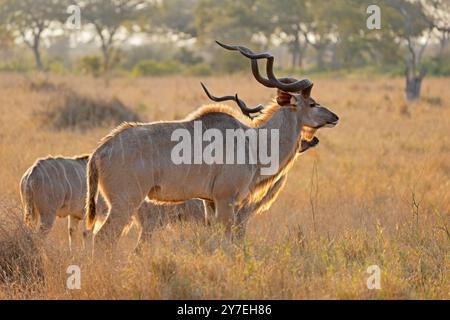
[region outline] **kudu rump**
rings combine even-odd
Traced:
[[[251,60],[252,71],[257,81],[267,87],[278,88],[276,102],[263,107],[261,106],[248,112],[261,111],[261,114],[251,119],[228,107],[221,105],[211,105],[202,107],[191,114],[184,120],[141,124],[125,124],[118,127],[102,140],[100,145],[91,156],[88,163],[87,222],[88,228],[93,229],[97,240],[107,238],[115,245],[123,229],[146,197],[155,202],[167,203],[184,201],[195,198],[212,203],[215,211],[212,218],[206,209],[207,218],[221,222],[229,235],[235,220],[235,214],[242,206],[260,202],[290,169],[301,147],[302,133],[306,140],[312,141],[316,130],[325,126],[335,126],[339,120],[335,114],[317,103],[310,95],[313,83],[307,79],[299,80],[291,78],[276,78],[273,72],[273,56],[267,53],[257,54],[242,46],[230,46],[218,43],[223,47],[230,50],[236,50]],[[224,164],[187,163],[174,164],[171,155],[178,142],[172,140],[172,133],[178,129],[185,129],[194,137],[194,123],[200,121],[203,129],[213,129],[225,136],[227,130],[244,132],[250,128],[258,132],[276,130],[279,138],[278,169],[275,173],[268,175],[261,174],[262,163]],[[106,200],[109,208],[107,220],[96,218],[95,201],[98,190]],[[264,78],[259,71],[257,59],[267,59],[266,69],[268,78]],[[252,150],[246,145],[244,150],[248,159]],[[241,146],[234,145],[232,151],[236,152]],[[224,145],[222,151],[230,151]],[[240,105],[244,112],[245,106]]]

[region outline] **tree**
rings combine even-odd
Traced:
[[[197,4],[198,0],[164,0],[155,8],[151,8],[153,9],[150,15],[153,21],[147,21],[147,29],[152,30],[157,26],[164,32],[171,32],[187,37],[197,37],[197,31],[195,21],[194,10]]]
[[[292,57],[291,62],[291,67],[294,68],[297,66],[301,68],[303,67],[303,62],[304,54],[307,48],[308,43],[307,34],[312,22],[312,16],[311,12],[312,6],[311,2],[306,0],[283,0],[275,1],[265,0],[267,6],[267,9],[274,13],[271,20],[273,26],[271,30],[275,30],[288,46],[290,52]]]
[[[51,28],[54,23],[59,21],[63,21],[67,16],[65,12],[67,7],[64,0],[4,0],[0,2],[0,16],[1,20],[6,27],[11,30],[32,50],[37,68],[39,70],[44,70],[44,66],[42,61],[40,49],[42,36],[45,31]]]
[[[255,36],[262,36],[267,43],[273,31],[273,24],[271,21],[273,14],[261,0],[242,0],[238,1],[218,0],[200,0],[195,9],[196,26],[199,36],[201,42],[207,39],[221,39],[222,41],[245,42],[255,41]]]
[[[118,39],[120,29],[131,30],[137,20],[147,7],[153,3],[153,1],[147,0],[84,0],[78,2],[82,13],[82,19],[93,25],[96,34],[101,44],[101,51],[103,58],[103,73],[107,75],[110,70],[115,50],[115,46]]]
[[[259,0],[200,0],[195,9],[195,18],[198,35],[198,45],[211,46],[209,51],[214,53],[212,57],[214,61],[215,68],[222,71],[231,72],[239,71],[248,65],[248,61],[237,59],[214,44],[212,40],[218,40],[230,43],[257,43],[260,49],[266,49],[273,31],[272,14],[263,1]]]
[[[440,41],[439,58],[442,59],[444,55],[445,50],[447,46],[450,41],[450,0],[423,0],[424,4],[425,14],[428,21],[434,28]]]
[[[394,33],[399,43],[404,49],[404,70],[406,86],[405,90],[407,101],[415,101],[420,95],[422,81],[425,76],[426,72],[425,68],[422,62],[423,55],[430,40],[431,32],[434,27],[424,13],[424,8],[421,2],[411,2],[404,0],[387,0],[386,2],[391,10],[387,10],[385,15],[390,26],[390,30]]]
[[[367,8],[374,2],[370,0],[336,0],[326,6],[329,9],[321,14],[321,19],[327,21],[332,27],[332,41],[329,47],[331,51],[331,60],[333,69],[360,67],[369,64],[381,65],[387,62],[396,64],[400,57],[397,53],[399,47],[394,42],[392,37],[389,32],[384,32],[383,28],[380,30],[369,29],[366,22],[368,15],[366,14]]]
[[[0,58],[5,59],[3,58],[7,57],[12,48],[14,44],[14,37],[11,31],[4,26],[0,26],[0,46],[1,50],[0,54]]]
[[[333,13],[332,6],[337,7],[333,1],[329,1],[321,2],[319,6],[316,3],[312,4],[311,13],[311,22],[308,27],[304,32],[305,39],[309,45],[310,45],[316,50],[316,66],[321,69],[323,69],[325,65],[325,55],[327,50],[332,44],[337,42],[337,26],[333,18]]]

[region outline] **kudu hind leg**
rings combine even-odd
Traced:
[[[148,232],[146,231],[142,221],[136,216],[132,219],[134,220],[134,225],[137,229],[138,233],[138,239],[135,246],[134,250],[133,250],[135,254],[141,254],[145,245],[148,243],[149,237]]]
[[[215,218],[215,207],[214,203],[215,202],[203,200],[204,207],[205,221],[205,225],[210,226],[213,220],[214,222]]]
[[[105,200],[107,200],[109,209],[105,222],[97,229],[94,225],[94,243],[93,252],[97,251],[99,244],[104,249],[110,249],[114,252],[119,240],[126,226],[132,221],[132,217],[136,214],[139,207],[147,195],[148,186],[142,185],[138,182],[134,183],[130,180],[128,176],[117,176],[115,180],[106,180],[101,182],[101,193]],[[127,181],[125,190],[119,190],[116,181]]]
[[[142,254],[143,251],[145,247],[149,245],[152,237],[152,233],[151,231],[143,230],[140,235],[139,238],[139,240],[134,250],[134,253],[137,254]]]
[[[43,236],[47,236],[53,227],[54,223],[56,219],[56,210],[46,210],[48,211],[41,212],[40,219],[39,233]]]
[[[74,247],[74,243],[76,243],[75,246],[77,249],[83,247],[83,243],[79,229],[79,225],[81,220],[79,218],[69,215],[68,218],[68,229],[69,249],[71,253],[73,253]]]
[[[136,211],[139,206],[139,202],[137,203],[125,203],[125,206],[119,204],[111,203],[111,207],[109,211],[108,216],[106,220],[99,230],[94,234],[94,239],[95,247],[99,246],[103,249],[110,249],[114,251],[125,227],[130,223],[133,215]]]

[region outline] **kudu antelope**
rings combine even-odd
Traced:
[[[228,107],[220,105],[208,105],[200,108],[181,121],[146,123],[128,123],[118,127],[102,140],[100,145],[89,158],[88,167],[87,224],[100,239],[110,238],[112,246],[116,243],[122,231],[145,198],[164,203],[184,201],[195,198],[213,202],[215,210],[214,219],[223,224],[227,234],[231,235],[232,226],[235,222],[235,213],[245,202],[249,205],[257,203],[263,199],[267,193],[290,169],[301,146],[302,128],[310,128],[307,139],[311,139],[311,133],[324,126],[335,126],[339,120],[335,114],[317,103],[311,96],[312,82],[306,79],[276,78],[273,72],[273,57],[269,54],[255,54],[249,49],[239,46],[221,45],[227,49],[236,50],[251,60],[252,70],[256,79],[265,86],[278,89],[276,102],[262,108],[262,114],[252,120]],[[172,138],[172,133],[178,129],[186,129],[193,137],[195,121],[201,121],[203,128],[213,128],[223,134],[228,128],[234,131],[252,129],[258,132],[262,130],[277,130],[279,134],[279,167],[275,173],[268,175],[261,174],[262,163],[227,164],[219,163],[206,164],[204,163],[174,164],[171,157],[172,151],[177,144]],[[106,222],[96,218],[95,199],[99,190],[108,203],[109,212]],[[267,59],[266,69],[268,78],[261,76],[258,69],[257,59]],[[249,146],[245,146],[246,157],[250,154]]]
[[[163,227],[170,223],[175,223],[179,221],[197,222],[198,223],[205,222],[205,210],[209,210],[210,215],[214,213],[214,204],[211,202],[194,199],[180,204],[170,204],[156,205],[146,199],[139,208],[137,214],[133,216],[133,220],[131,224],[126,227],[126,233],[135,225],[138,229],[138,248],[140,249],[144,243],[149,241],[155,229]],[[271,205],[285,184],[287,175],[283,175],[271,188],[263,198],[258,203],[243,203],[241,207],[236,214],[237,237],[241,238],[244,236],[247,223],[251,214],[261,213],[269,209]],[[201,83],[202,87],[209,98],[216,102],[233,101],[240,105],[245,107],[240,109],[250,118],[254,117],[250,111],[257,112],[258,108],[247,108],[245,102],[234,96],[226,96],[218,97],[214,96],[210,93],[205,85]],[[299,152],[302,153],[318,144],[318,140],[315,136],[311,142],[302,139],[302,145]]]
[[[42,159],[38,159],[25,173],[21,179],[20,184],[20,191],[22,203],[24,210],[24,222],[31,227],[36,227],[40,219],[39,232],[45,236],[50,232],[57,217],[68,217],[68,227],[69,247],[72,251],[72,242],[73,238],[78,238],[81,233],[78,229],[79,222],[85,218],[84,210],[86,191],[86,167],[88,160],[88,155],[83,155],[70,158],[66,157],[49,157]],[[106,207],[103,201],[99,198],[97,210],[103,211]],[[83,240],[88,236],[89,232],[84,229],[83,236]]]

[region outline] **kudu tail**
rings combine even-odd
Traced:
[[[31,181],[29,181],[28,177],[24,177],[21,182],[21,193],[22,203],[24,211],[24,221],[25,225],[29,227],[33,227],[35,223],[38,219],[36,210],[34,208],[33,196],[33,192],[31,184]]]
[[[88,161],[87,168],[87,185],[86,208],[86,227],[88,230],[92,230],[94,226],[96,218],[96,202],[95,202],[97,194],[98,188],[98,170],[96,166],[95,160],[92,156]]]

